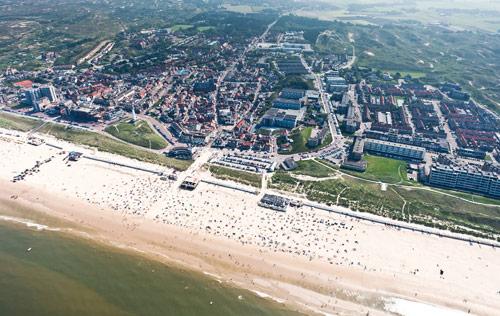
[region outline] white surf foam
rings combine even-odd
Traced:
[[[0,215],[0,220],[1,220],[14,223],[23,224],[27,226],[25,227],[32,228],[33,228],[39,231],[47,230],[48,231],[58,231],[62,230],[60,228],[56,228],[50,227],[46,225],[40,224],[27,219],[15,217],[7,216]]]

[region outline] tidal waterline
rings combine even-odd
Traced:
[[[280,304],[257,296],[249,291],[232,287],[198,273],[166,265],[133,253],[81,239],[65,233],[29,228],[16,224],[0,221],[0,315],[177,315],[301,315]]]

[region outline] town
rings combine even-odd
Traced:
[[[387,157],[407,162],[407,178],[425,185],[500,198],[500,120],[497,115],[474,101],[459,84],[444,82],[437,86],[425,85],[410,76],[353,67],[356,58],[355,54],[327,54],[318,52],[305,40],[303,31],[283,32],[273,30],[274,20],[263,33],[245,38],[226,36],[209,32],[189,32],[182,28],[152,29],[122,34],[140,51],[164,42],[172,43],[167,47],[164,61],[155,57],[125,58],[111,41],[102,42],[74,65],[51,65],[40,71],[19,71],[10,67],[0,78],[0,105],[3,111],[99,132],[175,159],[193,161],[207,148],[213,152],[210,164],[258,174],[280,169],[293,170],[301,160],[320,159],[345,170],[363,173],[369,167],[364,155]]]
[[[323,0],[78,0],[0,0],[0,261],[0,282],[10,285],[0,287],[0,315],[106,315],[110,314],[151,315],[414,315],[496,315],[500,309],[500,131],[500,18],[500,3],[490,0],[343,1]]]

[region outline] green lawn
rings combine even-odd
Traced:
[[[172,32],[175,32],[189,29],[193,28],[193,25],[185,24],[178,24],[176,25],[175,25],[170,28]]]
[[[398,183],[403,181],[407,181],[407,163],[403,161],[389,158],[367,155],[365,155],[365,159],[368,163],[367,170],[364,172],[359,172],[348,170],[344,170],[343,172],[362,178],[369,180],[378,181],[393,184]]]
[[[204,32],[214,29],[214,27],[212,26],[199,26],[198,28],[197,26],[197,31],[200,32]]]
[[[320,149],[324,148],[328,146],[332,143],[333,139],[332,135],[330,134],[332,133],[328,133],[323,140],[323,141],[319,147]]]
[[[298,168],[292,171],[292,173],[314,177],[322,178],[331,176],[335,174],[335,171],[319,163],[315,160],[303,160],[297,162]]]
[[[143,147],[153,149],[163,149],[167,147],[167,142],[151,128],[147,122],[141,120],[134,123],[126,122],[124,121],[114,125],[108,127],[104,130],[108,133],[124,141]]]
[[[302,153],[310,151],[310,150],[307,146],[307,142],[312,132],[313,128],[311,127],[305,127],[307,128],[300,129],[298,128],[293,131],[290,136],[291,140],[293,141],[291,150],[288,152],[285,153],[287,154],[293,154]]]
[[[214,165],[210,165],[209,170],[213,176],[219,179],[224,180],[229,180],[237,182],[255,187],[260,188],[262,184],[262,176],[259,174],[247,172],[229,168]]]
[[[392,75],[394,78],[394,76],[398,71],[400,74],[402,79],[408,75],[410,75],[412,78],[417,79],[422,78],[426,76],[426,72],[412,71],[393,70],[382,70]]]

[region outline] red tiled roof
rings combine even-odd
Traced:
[[[22,81],[14,83],[15,86],[23,88],[28,88],[26,89],[32,88],[33,82],[30,80],[26,80]]]

